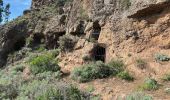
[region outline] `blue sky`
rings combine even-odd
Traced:
[[[11,6],[10,11],[11,12],[10,19],[11,20],[18,17],[18,16],[22,15],[24,10],[27,9],[29,9],[31,5],[31,0],[3,0],[5,4],[10,3]]]

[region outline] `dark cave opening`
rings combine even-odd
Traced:
[[[106,51],[105,47],[97,45],[93,50],[93,55],[92,55],[94,60],[97,61],[101,61],[105,62],[106,52]]]
[[[66,34],[66,31],[62,31],[64,32],[59,32],[57,33],[58,37],[62,36]]]
[[[95,40],[99,40],[98,39],[100,35],[101,30],[101,26],[99,25],[99,21],[95,21],[93,24],[93,30],[91,36],[91,38],[94,38]]]
[[[22,49],[22,47],[24,47],[26,43],[25,38],[21,38],[23,39],[20,39],[15,43],[13,47],[13,51],[18,51]]]
[[[36,44],[41,44],[42,42],[42,38],[43,40],[44,36],[40,34],[34,34],[33,37],[33,43]]]
[[[60,37],[66,34],[66,31],[61,31],[63,32],[58,32],[51,34],[46,37],[46,48],[50,49],[54,49],[58,47],[59,46],[58,42],[59,38]]]

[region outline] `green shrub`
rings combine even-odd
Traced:
[[[113,68],[111,68],[103,63],[104,62],[98,61],[93,63],[85,65],[84,65],[74,69],[71,74],[72,79],[76,80],[80,82],[86,82],[94,79],[101,78],[109,77],[110,75],[115,74],[115,72]]]
[[[24,72],[22,71],[26,68],[22,65],[18,65],[14,66],[13,70],[17,72]]]
[[[40,95],[36,97],[35,96],[35,100],[51,100],[49,99],[58,100],[63,100],[64,99],[61,93],[62,92],[57,89],[55,89],[51,87],[50,89],[49,87],[49,89],[44,92],[46,93],[43,93]]]
[[[110,68],[114,68],[116,72],[116,74],[115,75],[123,71],[124,71],[124,65],[123,61],[119,60],[112,60],[106,65],[110,67]]]
[[[125,100],[152,100],[154,99],[150,96],[140,92],[137,92],[130,94],[125,97]]]
[[[44,73],[42,72],[50,71],[55,72],[60,71],[60,68],[58,64],[57,63],[56,61],[55,63],[53,56],[50,54],[43,54],[45,55],[40,55],[31,59],[29,62],[31,71],[33,74]]]
[[[40,80],[47,79],[45,80],[56,79],[60,79],[62,74],[60,71],[55,72],[47,71],[49,72],[45,72],[41,73],[35,75],[37,76],[33,76],[37,79]]]
[[[117,76],[122,79],[129,81],[133,81],[135,79],[126,71],[125,71],[118,73]]]
[[[92,92],[96,89],[92,86],[94,85],[89,85],[86,89],[86,91],[91,93]]]
[[[37,80],[32,80],[24,84],[19,88],[20,90],[20,92],[17,98],[17,99],[21,100],[18,98],[22,98],[20,97],[25,98],[29,98],[29,100],[32,99],[32,100],[35,99],[36,96],[40,94],[41,94],[42,91],[44,91],[44,89],[48,88],[48,84],[50,84],[48,80],[41,80],[43,81]]]
[[[77,42],[77,38],[73,36],[67,35],[63,35],[65,36],[60,37],[58,42],[59,44],[59,49],[63,52],[68,52],[73,50],[75,45]]]
[[[22,75],[20,71],[18,72],[14,71],[14,67],[13,69],[12,66],[9,66],[8,69],[7,67],[8,71],[5,69],[3,70],[1,70],[0,75],[0,100],[16,100],[14,99],[18,96],[19,92],[19,87],[22,83],[24,80],[23,80],[21,75]]]
[[[116,76],[116,74],[119,78],[131,81],[133,81],[134,78],[131,76],[130,75],[127,71],[124,70],[124,65],[123,61],[119,60],[113,60],[107,64],[104,63],[100,61],[89,63],[91,64],[87,64],[74,69],[71,74],[72,79],[75,80],[79,81],[80,82],[85,82],[90,81],[94,79],[98,79],[105,78],[111,76]]]
[[[35,78],[25,81],[14,81],[9,84],[1,85],[0,86],[0,99],[3,100],[90,100],[90,98],[91,96],[87,93],[81,91],[77,88],[63,82],[58,82],[58,80],[52,79],[54,80],[49,79],[51,80],[46,79],[44,80],[38,80]],[[17,79],[18,78],[13,78],[13,80]],[[10,77],[9,75],[8,77]]]
[[[140,90],[146,90],[151,91],[152,90],[156,90],[160,87],[159,86],[156,80],[154,79],[146,79],[144,83],[140,86],[139,87]]]
[[[146,61],[142,59],[137,59],[136,62],[136,66],[141,69],[145,69],[147,65]]]
[[[60,51],[59,49],[55,49],[47,51],[51,54],[51,56],[55,58],[56,57],[59,55]]]
[[[2,100],[6,99],[5,100],[9,99],[12,100],[18,96],[18,91],[16,86],[12,84],[8,84],[10,85],[0,85],[0,99]]]
[[[81,92],[78,88],[71,86],[61,82],[57,83],[54,83],[50,81],[44,80],[41,81],[37,80],[32,80],[34,81],[27,83],[29,84],[24,84],[20,89],[20,93],[17,99],[24,98],[28,98],[30,100],[89,100],[86,98],[90,98],[87,96],[85,96],[85,93]]]
[[[7,69],[2,70],[0,73],[0,84],[2,85],[6,85],[13,84],[18,82],[22,82],[23,81],[22,76],[22,72],[18,71],[18,73],[15,69],[15,68],[12,67],[14,66],[11,66],[7,67]],[[7,70],[8,69],[8,72]]]
[[[123,66],[125,66],[123,62],[124,61],[118,60],[112,60],[107,64],[109,67],[114,69],[116,73],[113,75],[116,75],[120,78],[128,81],[132,81],[135,79],[127,72],[129,71],[125,71],[125,67]]]
[[[67,90],[66,94],[67,93],[70,100],[82,100],[83,98],[82,94],[81,96],[81,92],[82,91],[78,90],[78,88],[72,86]]]
[[[160,54],[156,54],[155,57],[156,61],[170,61],[170,57],[168,55]]]
[[[45,45],[40,44],[42,45],[37,46],[36,50],[38,51],[36,52],[42,52],[46,50]]]

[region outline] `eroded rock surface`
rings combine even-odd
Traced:
[[[93,41],[89,38],[94,34],[98,34],[97,43],[105,47],[106,49],[106,62],[116,56],[125,56],[128,52],[139,53],[149,49],[151,47],[155,48],[159,45],[167,45],[161,43],[164,41],[169,41],[169,17],[170,5],[169,0],[120,0],[66,0],[62,1],[48,0],[33,0],[31,10],[23,15],[23,17],[19,18],[19,21],[15,20],[5,25],[0,27],[0,56],[1,66],[4,65],[8,54],[12,52],[16,45],[19,45],[19,47],[24,47],[17,41],[24,43],[24,39],[32,35],[39,36],[44,40],[43,44],[44,43],[48,49],[57,48],[58,46],[58,42],[59,37],[68,34],[74,35],[79,37],[79,41],[75,48],[76,49],[72,54],[79,52],[80,55],[76,58],[81,59],[84,52],[90,52],[86,47]],[[94,24],[97,22],[99,24]],[[120,53],[123,52],[124,54]]]

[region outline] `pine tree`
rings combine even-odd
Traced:
[[[3,0],[0,0],[0,22],[1,24],[4,20],[4,22],[8,22],[9,17],[10,13],[9,8],[10,8],[10,4],[8,4],[4,6]]]

